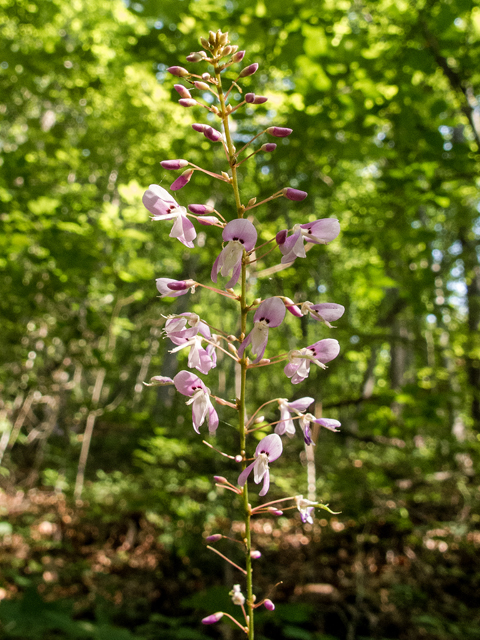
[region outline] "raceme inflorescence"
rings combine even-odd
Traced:
[[[239,571],[245,584],[245,596],[240,584],[234,584],[230,594],[233,602],[242,611],[238,618],[222,611],[211,614],[201,621],[205,624],[217,623],[223,616],[229,617],[252,640],[254,636],[254,610],[262,606],[271,611],[276,607],[270,598],[258,600],[253,590],[253,562],[262,555],[252,547],[251,518],[263,514],[277,516],[289,509],[298,509],[303,523],[313,523],[315,507],[329,510],[326,505],[296,495],[250,506],[248,482],[261,483],[260,498],[268,493],[270,485],[270,467],[283,454],[285,437],[293,437],[299,426],[306,445],[313,445],[312,424],[336,432],[341,425],[336,419],[316,417],[307,411],[316,399],[311,397],[268,399],[251,414],[246,402],[247,380],[260,367],[284,364],[284,373],[293,385],[301,384],[309,375],[312,363],[322,369],[340,353],[338,340],[325,338],[282,354],[265,358],[270,330],[278,331],[288,312],[298,318],[308,316],[329,328],[345,313],[342,305],[330,302],[314,304],[308,301],[295,303],[285,295],[251,299],[247,289],[248,271],[255,262],[276,250],[280,264],[288,267],[300,258],[307,259],[307,251],[315,245],[328,243],[337,237],[340,231],[338,219],[326,218],[294,225],[291,229],[279,230],[275,237],[257,246],[259,223],[256,208],[278,198],[285,198],[293,203],[305,200],[307,193],[291,187],[284,187],[259,203],[252,197],[245,203],[240,187],[239,166],[259,153],[273,153],[277,145],[269,140],[254,150],[256,140],[262,136],[280,139],[290,136],[293,131],[287,127],[270,126],[259,132],[238,150],[234,144],[232,119],[240,108],[264,104],[269,98],[248,92],[242,99],[242,79],[256,74],[258,63],[241,66],[245,53],[229,43],[228,33],[219,31],[200,41],[204,50],[187,55],[187,61],[195,65],[196,73],[179,66],[170,67],[168,71],[185,84],[174,84],[180,105],[188,109],[197,107],[207,112],[210,121],[219,120],[219,129],[205,123],[194,123],[193,130],[218,146],[226,162],[226,170],[219,173],[201,167],[185,159],[163,160],[160,165],[167,170],[184,170],[170,186],[170,191],[178,191],[187,185],[195,172],[199,171],[230,186],[233,193],[233,216],[223,209],[221,213],[209,204],[180,205],[171,193],[158,185],[150,185],[142,200],[153,220],[173,223],[169,234],[188,248],[193,248],[196,237],[195,222],[204,226],[220,228],[223,244],[211,268],[211,279],[215,286],[191,279],[175,280],[164,275],[155,281],[162,298],[184,296],[203,287],[227,299],[227,304],[237,305],[239,336],[220,330],[214,334],[210,326],[195,313],[187,312],[167,317],[163,332],[173,345],[172,352],[188,350],[188,370],[181,371],[172,378],[159,375],[151,378],[149,385],[173,385],[191,407],[193,428],[199,435],[202,427],[214,435],[219,425],[218,406],[224,411],[238,416],[238,450],[232,454],[219,452],[239,465],[238,475],[230,480],[222,476],[213,476],[216,485],[230,491],[241,500],[244,528],[239,542],[245,553],[244,566],[240,566],[211,546],[226,536],[214,534],[207,537],[208,546]],[[234,361],[239,382],[234,403],[215,394],[196,372],[206,377],[217,364],[217,354],[219,350]],[[266,425],[259,413],[265,406],[278,405],[280,417]],[[273,432],[259,439],[248,438],[261,427],[262,431],[270,425]],[[261,256],[256,255],[260,246],[268,250]],[[209,70],[197,72],[200,65]],[[232,79],[225,80],[235,70]]]

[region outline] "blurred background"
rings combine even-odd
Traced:
[[[0,634],[5,639],[194,640],[241,637],[228,623],[201,629],[200,618],[221,608],[237,614],[227,595],[238,575],[205,549],[202,534],[238,532],[238,505],[213,487],[213,473],[236,478],[237,468],[200,443],[183,397],[141,384],[155,374],[171,376],[186,365],[186,356],[173,357],[161,335],[165,314],[195,311],[214,325],[237,331],[234,306],[205,292],[159,301],[155,277],[193,278],[206,282],[221,239],[219,229],[199,227],[195,250],[168,238],[169,224],[151,223],[140,197],[151,182],[168,187],[177,175],[160,168],[161,159],[184,158],[217,171],[226,170],[217,147],[192,130],[191,122],[206,122],[202,111],[181,109],[167,67],[182,64],[209,30],[228,30],[232,43],[247,51],[244,64],[260,63],[259,72],[244,81],[243,89],[270,97],[267,104],[238,112],[235,139],[240,145],[270,123],[294,129],[273,154],[260,154],[241,167],[243,199],[262,198],[287,185],[310,193],[301,204],[279,199],[255,211],[262,241],[296,223],[327,217],[339,218],[343,233],[327,247],[316,247],[293,267],[278,271],[279,251],[262,261],[249,283],[251,296],[289,295],[292,299],[342,303],[347,309],[334,330],[290,316],[280,330],[272,331],[267,356],[333,336],[341,342],[341,355],[324,371],[316,368],[302,385],[292,387],[279,367],[262,369],[249,388],[251,410],[270,397],[316,397],[316,413],[342,421],[341,433],[320,432],[313,460],[297,436],[273,469],[272,500],[289,492],[306,494],[314,476],[316,496],[340,514],[318,511],[314,525],[302,525],[298,517],[256,520],[257,592],[266,597],[273,583],[276,612],[258,614],[258,638],[311,640],[480,638],[480,511],[479,507],[480,387],[479,145],[480,141],[480,2],[476,0],[177,0],[0,0],[0,167],[0,480]],[[234,216],[230,190],[197,172],[177,198],[180,204],[212,202],[228,219]],[[234,372],[225,360],[208,375],[208,385],[229,399],[234,395]],[[232,412],[222,407],[216,445],[231,451],[236,440]]]

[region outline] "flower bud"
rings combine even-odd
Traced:
[[[303,191],[291,188],[284,188],[283,191],[283,195],[288,199],[292,201],[301,201],[305,199],[307,197],[308,193]]]
[[[193,174],[194,170],[192,169],[188,169],[188,170],[182,173],[174,182],[170,187],[171,190],[178,190],[184,187],[190,180]]]
[[[229,484],[227,479],[225,477],[221,476],[214,476],[214,480],[218,483],[223,484]]]
[[[203,215],[212,213],[214,211],[214,207],[206,205],[198,204],[190,204],[192,205],[188,205],[188,210],[192,213],[196,215]]]
[[[283,515],[283,511],[280,510],[274,507],[270,507],[266,510],[273,515],[278,516],[279,516]]]
[[[222,139],[222,134],[218,131],[212,127],[206,127],[203,133],[204,133],[205,137],[210,140],[214,142],[216,142]]]
[[[280,230],[276,235],[276,241],[278,245],[281,245],[285,243],[288,234],[288,230]]]
[[[190,75],[190,73],[186,69],[179,66],[173,66],[167,69],[167,71],[173,75],[179,77],[185,77]]]
[[[210,615],[204,618],[203,618],[201,622],[206,625],[209,624],[213,624],[219,621],[223,616],[223,612],[218,612]]]
[[[267,610],[272,611],[275,609],[275,605],[274,604],[270,599],[266,599],[264,602],[264,605]]]
[[[189,54],[186,58],[187,61],[192,62],[197,62],[203,60],[207,57],[205,53],[202,51],[198,52],[193,52]]]
[[[261,556],[262,555],[260,551],[256,550],[252,550],[254,551],[251,551],[250,555],[252,559],[259,559]]]
[[[257,70],[259,66],[258,63],[254,63],[246,67],[240,72],[239,77],[247,77],[253,75]]]
[[[191,99],[192,97],[188,89],[182,85],[178,84],[174,84],[174,88],[179,94],[181,98],[187,99]]]
[[[163,168],[169,170],[177,170],[184,167],[188,166],[189,162],[183,159],[176,159],[174,160],[169,160],[161,161],[160,163]]]
[[[142,383],[146,386],[165,386],[169,385],[174,384],[174,382],[171,378],[163,376],[155,376],[150,379],[150,383]]]
[[[247,93],[245,97],[246,102],[252,104],[262,104],[268,101],[268,98],[264,96],[257,96],[253,93]]]
[[[194,84],[195,88],[196,88],[200,90],[209,90],[209,85],[203,82],[197,81],[195,81]]]
[[[195,123],[191,125],[193,129],[198,132],[203,133],[205,130],[209,125],[197,123]]]
[[[220,534],[214,534],[207,537],[206,538],[206,542],[213,542],[213,543],[218,541],[224,537]]]
[[[194,99],[183,99],[183,98],[179,100],[179,104],[184,107],[187,108],[195,106],[198,104],[196,100]]]
[[[222,53],[223,53],[223,56],[228,56],[233,51],[233,47],[228,45],[229,46],[225,46]]]
[[[220,222],[220,220],[214,216],[204,216],[206,217],[199,218],[197,219],[198,223],[199,223],[205,226],[209,226],[214,225]]]
[[[303,314],[304,315],[299,307],[290,299],[284,296],[283,300],[285,304],[286,308],[290,313],[296,317],[303,317]]]
[[[237,51],[232,57],[232,61],[235,63],[240,62],[244,57],[246,52],[243,50],[239,51]]]
[[[209,43],[205,38],[201,37],[200,40],[201,45],[205,48],[208,49],[210,48],[210,44]]]
[[[215,45],[216,41],[216,35],[213,31],[209,31],[209,39],[208,37],[209,44],[214,45]]]
[[[202,77],[203,80],[207,81],[211,79],[211,75],[207,72],[206,72],[204,73],[203,73],[201,77]]]
[[[262,144],[261,150],[265,152],[274,152],[277,146],[275,143],[267,143],[263,145]]]
[[[274,127],[270,127],[265,131],[268,133],[276,137],[285,137],[289,136],[292,132],[292,129],[273,126]]]
[[[223,33],[219,30],[217,33],[217,43],[221,45],[227,45],[228,41],[228,32]]]
[[[235,455],[235,462],[240,463],[242,462],[243,458],[241,455],[237,455],[236,457]]]
[[[181,291],[189,288],[192,285],[188,285],[186,281],[173,281],[167,284],[167,288],[173,291]]]

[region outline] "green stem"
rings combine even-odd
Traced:
[[[248,496],[248,482],[243,489],[243,499],[245,530],[245,557],[246,579],[246,600],[248,615],[248,640],[254,640],[254,615],[253,584],[251,550],[251,529],[250,525],[251,513]],[[228,114],[226,110],[226,104],[219,70],[215,67],[215,73],[218,84],[218,95],[221,107],[221,113],[227,146],[232,178],[231,182],[234,194],[238,217],[243,219],[244,209],[241,203],[238,181],[234,147],[229,127]],[[240,449],[244,460],[242,467],[246,468],[246,438],[247,432],[245,423],[246,415],[246,386],[247,364],[245,356],[240,362],[241,374],[240,397],[238,401]],[[239,300],[241,313],[241,336],[245,337],[246,331],[248,308],[246,300],[246,266],[244,262],[248,256],[244,250],[241,275],[241,295]]]

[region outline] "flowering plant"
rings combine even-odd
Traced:
[[[172,384],[178,392],[188,398],[186,404],[192,406],[192,423],[197,434],[205,423],[210,434],[214,434],[220,422],[214,403],[238,414],[238,450],[234,455],[218,452],[241,465],[236,482],[215,475],[215,483],[242,498],[244,530],[240,543],[245,553],[244,567],[239,566],[212,546],[207,546],[236,568],[245,578],[245,596],[240,584],[235,584],[229,595],[242,612],[240,620],[224,612],[216,612],[203,619],[203,624],[213,624],[226,615],[252,640],[254,636],[254,611],[261,605],[272,611],[275,607],[269,597],[258,601],[253,591],[253,562],[262,555],[252,547],[251,519],[260,514],[280,515],[287,509],[298,509],[303,522],[312,523],[315,506],[328,510],[327,506],[299,495],[261,503],[254,507],[250,505],[248,483],[263,484],[258,496],[266,496],[270,486],[270,465],[282,455],[284,448],[282,436],[295,436],[295,420],[300,425],[307,446],[314,445],[311,424],[336,432],[340,424],[337,420],[319,417],[306,412],[315,398],[305,397],[294,400],[275,398],[267,400],[249,416],[246,401],[247,375],[260,367],[271,366],[287,360],[283,371],[295,386],[308,377],[312,363],[324,369],[338,354],[340,349],[337,339],[327,338],[284,354],[264,358],[268,346],[269,330],[278,328],[284,321],[287,310],[296,317],[307,315],[331,328],[331,323],[342,316],[344,309],[340,304],[303,302],[296,304],[284,295],[250,301],[247,295],[247,269],[264,255],[257,258],[256,250],[271,244],[265,255],[279,248],[281,265],[290,266],[298,258],[306,258],[306,249],[318,244],[326,244],[338,236],[340,229],[338,220],[330,218],[297,224],[292,229],[279,231],[274,238],[257,247],[259,221],[251,212],[259,206],[276,198],[284,197],[293,202],[305,200],[307,193],[291,187],[281,189],[259,204],[254,197],[243,204],[238,169],[241,164],[258,153],[275,151],[276,143],[267,142],[242,160],[241,156],[263,133],[279,139],[289,136],[293,131],[287,127],[270,126],[256,135],[238,151],[234,145],[231,122],[234,113],[244,105],[263,105],[269,98],[248,93],[232,107],[233,98],[242,93],[241,80],[256,73],[259,64],[254,63],[242,68],[225,90],[223,73],[243,60],[245,53],[229,43],[228,34],[219,31],[200,41],[204,50],[187,55],[188,62],[208,64],[214,71],[197,74],[178,66],[169,67],[168,72],[188,83],[173,86],[180,96],[179,104],[186,108],[200,106],[221,122],[222,132],[207,124],[194,124],[193,129],[214,143],[219,143],[225,153],[228,171],[218,174],[183,159],[163,160],[160,165],[167,170],[185,170],[170,186],[170,191],[178,191],[187,185],[196,170],[231,185],[237,216],[229,220],[226,212],[220,213],[209,204],[190,204],[182,207],[167,190],[157,185],[151,185],[144,195],[143,202],[155,221],[174,221],[169,235],[191,249],[196,236],[193,220],[203,225],[222,228],[223,245],[211,268],[211,281],[224,283],[224,289],[189,279],[177,281],[164,276],[157,279],[157,286],[162,298],[183,296],[203,286],[238,305],[240,331],[238,337],[222,331],[212,334],[210,326],[196,314],[189,312],[167,317],[164,332],[174,345],[172,352],[188,349],[188,367],[206,376],[217,364],[217,350],[221,351],[234,361],[240,382],[234,403],[215,395],[198,375],[190,371],[181,371],[172,378],[156,376],[151,379],[150,385]],[[251,453],[248,437],[257,430],[265,428],[264,419],[258,415],[263,408],[277,402],[281,419],[269,423],[275,431],[262,438]],[[205,102],[191,94],[195,90],[208,94],[216,103]],[[224,537],[221,533],[207,536],[207,542],[215,543]],[[251,328],[249,316],[254,311]]]

